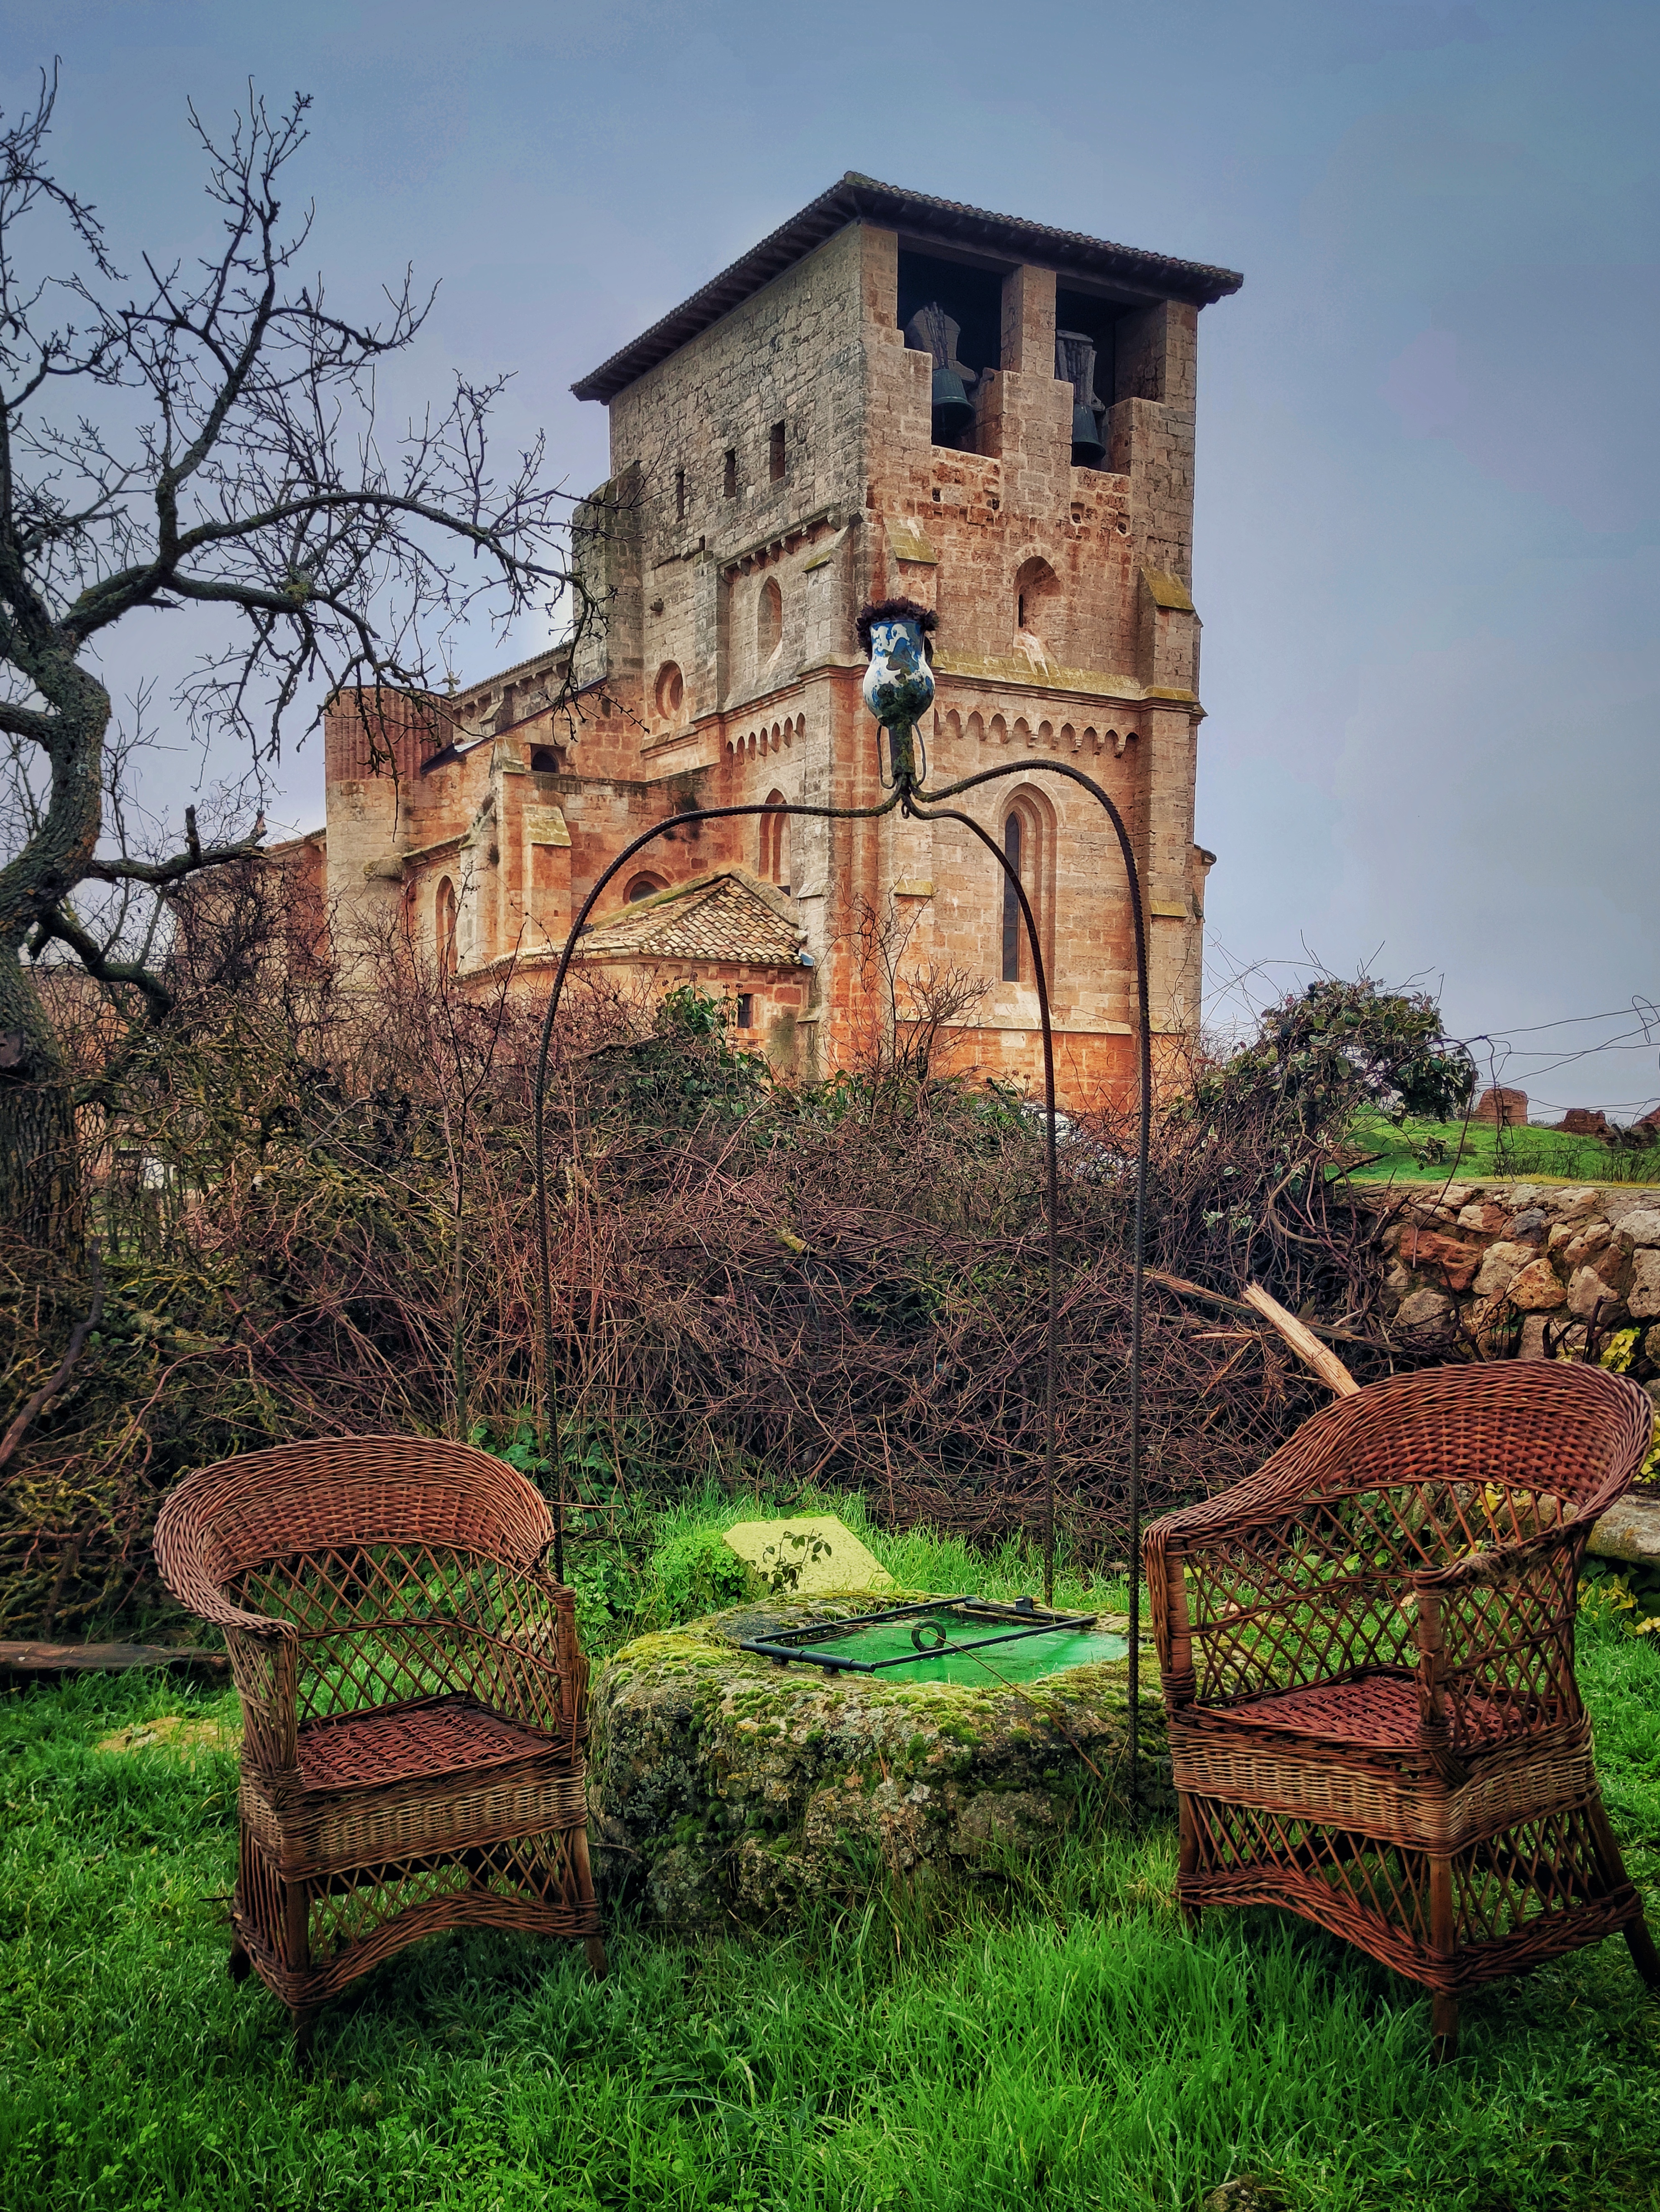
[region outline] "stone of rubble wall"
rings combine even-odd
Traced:
[[[1406,1196],[1399,1187],[1357,1191],[1360,1202],[1386,1211],[1384,1314],[1393,1336],[1409,1346],[1473,1342],[1486,1356],[1529,1359],[1602,1353],[1614,1339],[1622,1369],[1645,1389],[1660,1413],[1660,1187],[1458,1182]],[[1645,1573],[1660,1571],[1660,1492],[1635,1492],[1597,1524],[1590,1552]]]
[[[1591,1328],[1602,1341],[1617,1330],[1639,1329],[1632,1370],[1660,1390],[1660,1187],[1461,1182],[1431,1187],[1421,1195],[1404,1196],[1399,1188],[1362,1194],[1364,1202],[1389,1212],[1383,1241],[1389,1261],[1384,1314],[1398,1333],[1459,1329],[1489,1353],[1542,1358],[1553,1349],[1583,1350]]]

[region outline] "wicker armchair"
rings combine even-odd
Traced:
[[[1434,1992],[1432,2029],[1442,2054],[1456,2044],[1458,1993],[1622,1929],[1645,1980],[1660,1985],[1660,1961],[1602,1805],[1573,1662],[1577,1575],[1593,1521],[1630,1485],[1651,1434],[1649,1400],[1630,1382],[1581,1364],[1516,1362],[1429,1370],[1376,1383],[1322,1410],[1252,1477],[1222,1495],[1153,1524],[1145,1558],[1181,1816],[1178,1899],[1193,1920],[1206,1905],[1277,1904],[1309,1917]]]
[[[168,1496],[156,1528],[155,1558],[167,1586],[198,1615],[224,1630],[245,1717],[232,1975],[254,1971],[289,2008],[301,2056],[319,2004],[405,1944],[448,1927],[485,1926],[582,1940],[597,1973],[605,1966],[588,1857],[584,1782],[587,1668],[577,1643],[573,1594],[543,1571],[552,1525],[542,1498],[522,1476],[481,1450],[407,1437],[368,1437],[282,1447],[224,1462],[192,1474]]]

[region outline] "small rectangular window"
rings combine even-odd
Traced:
[[[735,1024],[739,1029],[748,1030],[752,1026],[752,994],[742,993],[736,994],[736,1008]]]
[[[686,511],[686,474],[684,468],[676,470],[675,479],[676,520],[684,520]]]
[[[727,498],[735,498],[738,491],[737,454],[735,449],[727,449],[724,454],[723,496]]]
[[[781,421],[772,426],[769,435],[769,480],[775,482],[783,479],[786,474],[786,425]]]

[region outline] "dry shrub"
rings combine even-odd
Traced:
[[[219,893],[235,921],[234,961],[217,957],[204,923],[179,955],[179,1012],[167,1032],[130,1030],[101,1011],[83,1034],[88,1164],[106,1274],[104,1324],[7,1469],[0,1526],[0,1630],[61,1634],[149,1603],[147,1538],[161,1494],[186,1466],[290,1437],[377,1430],[485,1434],[529,1463],[538,1400],[531,1102],[540,990],[465,996],[415,956],[394,925],[342,975],[294,957],[295,925],[269,876]],[[884,1030],[868,1064],[816,1088],[775,1084],[733,1048],[715,1007],[695,992],[629,994],[578,981],[556,1036],[550,1108],[557,1395],[564,1486],[601,1528],[623,1506],[715,1479],[788,1494],[806,1484],[861,1489],[879,1518],[989,1537],[1042,1525],[1044,1285],[1042,1120],[1012,1096],[928,1071],[939,1030],[926,991]],[[1195,1113],[1190,1086],[1162,1104],[1154,1132],[1149,1263],[1228,1291],[1253,1273],[1288,1301],[1375,1334],[1377,1220],[1339,1206],[1325,1185],[1329,1148],[1263,1107]],[[1063,1530],[1086,1556],[1122,1557],[1127,1507],[1131,1127],[1110,1113],[1069,1127],[1062,1149],[1057,1480]],[[1144,1362],[1148,1512],[1237,1480],[1324,1397],[1260,1328],[1150,1286]],[[0,1297],[14,1330],[0,1420],[50,1372],[88,1297],[83,1270],[16,1246],[0,1253]],[[1345,1354],[1365,1377],[1390,1364],[1378,1349]]]

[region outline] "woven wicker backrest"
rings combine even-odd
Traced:
[[[481,1450],[432,1440],[378,1437],[325,1440],[246,1455],[194,1473],[170,1495],[157,1528],[156,1555],[170,1588],[209,1614],[214,1600],[297,1630],[295,1698],[299,1723],[425,1697],[461,1692],[496,1704],[509,1692],[514,1707],[550,1729],[559,1725],[560,1696],[554,1669],[560,1656],[552,1596],[544,1578],[531,1572],[553,1531],[546,1504],[525,1477]]]
[[[1651,1429],[1651,1413],[1644,1394],[1624,1378],[1578,1363],[1506,1361],[1450,1366],[1392,1377],[1335,1401],[1311,1418],[1241,1489],[1279,1487],[1281,1476],[1299,1476],[1295,1487],[1309,1497],[1409,1484],[1445,1491],[1464,1484],[1494,1484],[1560,1497],[1572,1512],[1599,1513],[1626,1486]]]
[[[1378,1382],[1321,1411],[1250,1479],[1219,1498],[1169,1517],[1150,1532],[1149,1559],[1187,1561],[1183,1595],[1195,1693],[1201,1701],[1246,1697],[1380,1668],[1415,1669],[1423,1647],[1426,1604],[1433,1608],[1455,1741],[1480,1733],[1499,1698],[1545,1721],[1578,1709],[1572,1662],[1577,1565],[1592,1521],[1627,1486],[1648,1443],[1652,1417],[1646,1396],[1626,1380],[1579,1364],[1511,1362],[1433,1370]],[[1154,1607],[1168,1634],[1172,1600],[1165,1567],[1158,1567]],[[1427,1597],[1412,1586],[1425,1575],[1445,1578]],[[1554,1546],[1535,1541],[1553,1530],[1570,1532]]]

